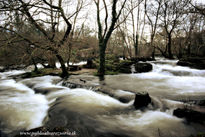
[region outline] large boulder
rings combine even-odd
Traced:
[[[188,58],[183,58],[178,61],[177,64],[178,65],[183,66],[187,66],[198,69],[205,69],[205,58],[203,57],[204,58],[198,57],[186,57]]]
[[[135,95],[134,107],[137,109],[141,109],[140,108],[148,106],[149,103],[151,103],[151,99],[148,93],[144,92],[145,93],[139,93]]]
[[[152,70],[153,69],[152,64],[148,63],[136,63],[135,66],[135,71],[138,73],[148,72]]]
[[[179,118],[184,118],[189,122],[204,123],[205,121],[205,113],[200,112],[190,109],[185,108],[181,109],[182,108],[176,108],[178,109],[174,110],[173,115],[178,117]]]

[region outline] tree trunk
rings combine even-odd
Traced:
[[[100,63],[98,71],[98,75],[100,76],[104,76],[105,72],[105,45],[106,47],[105,43],[99,42],[99,47],[100,59]]]
[[[172,38],[171,39],[171,34],[168,34],[168,46],[167,44],[168,50],[168,57],[169,59],[173,59],[173,56],[171,48],[172,44],[171,42]]]
[[[65,63],[62,57],[58,54],[56,54],[57,59],[58,59],[61,66],[61,68],[62,72],[61,77],[68,77],[69,75],[65,65]]]
[[[153,47],[152,54],[152,59],[155,60],[155,47]]]
[[[32,61],[35,68],[34,67],[34,72],[38,72],[38,69],[37,64],[33,58],[32,57]]]
[[[188,42],[187,55],[190,56],[191,54],[191,42]]]
[[[135,57],[137,57],[138,53],[138,34],[136,34],[136,39],[134,47],[135,47]]]
[[[69,70],[69,67],[71,66],[69,66],[71,58],[72,50],[72,44],[70,42],[69,47],[68,51],[69,49],[68,53],[67,66],[67,70]]]
[[[152,54],[151,55],[153,60],[155,60],[155,46],[153,46],[154,36],[155,35],[151,35],[151,48],[154,48],[152,50]]]

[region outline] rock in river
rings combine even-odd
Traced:
[[[178,61],[177,64],[178,65],[182,66],[186,66],[198,69],[205,69],[205,58],[203,57],[186,57],[188,58],[183,58]]]
[[[185,119],[189,122],[204,123],[205,121],[205,113],[199,112],[191,109],[183,108],[184,109],[179,108],[175,110],[174,109],[173,115],[178,117],[181,118],[187,118]]]
[[[149,103],[151,103],[151,99],[148,93],[144,92],[146,93],[140,93],[136,94],[134,103],[134,107],[137,109],[148,106]]]
[[[135,71],[138,73],[148,72],[152,70],[153,68],[151,64],[149,63],[136,63],[135,66]]]

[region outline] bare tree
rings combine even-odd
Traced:
[[[81,8],[77,8],[73,13],[67,14],[66,15],[64,4],[62,0],[55,1],[49,0],[43,0],[25,1],[21,0],[11,1],[7,0],[9,1],[0,1],[0,5],[1,5],[0,9],[4,14],[4,19],[0,25],[0,29],[1,29],[14,33],[16,36],[25,41],[31,46],[34,48],[38,48],[44,50],[44,51],[48,51],[55,55],[61,65],[62,75],[63,76],[68,76],[68,72],[66,68],[64,59],[63,58],[60,53],[60,48],[61,50],[62,46],[66,44],[69,39],[69,36],[72,30],[72,25],[70,21],[73,16],[79,13],[79,12]],[[28,24],[38,31],[40,35],[39,39],[32,38],[25,34],[19,32],[16,28],[14,30],[13,19],[8,20],[8,18],[16,13],[17,12],[22,15],[24,22]],[[59,33],[58,29],[64,22],[65,26],[66,24],[65,31],[61,31],[61,33]]]
[[[97,15],[98,33],[98,41],[100,56],[100,65],[98,71],[98,75],[100,76],[104,76],[105,72],[105,53],[107,46],[108,41],[112,34],[112,33],[116,27],[117,21],[118,21],[124,7],[125,7],[126,1],[127,0],[123,0],[120,7],[118,12],[117,13],[117,9],[119,5],[119,0],[112,0],[111,5],[112,5],[111,10],[111,11],[108,8],[108,3],[104,0],[102,0],[103,4],[102,4],[104,8],[105,12],[105,15],[104,22],[101,22],[100,14],[101,10],[100,7],[101,5],[100,0],[94,0],[95,4],[97,8]],[[112,18],[110,23],[110,25],[108,21],[109,17],[109,12],[111,12],[111,18]]]
[[[150,27],[151,25],[150,40],[150,46],[153,48],[152,53],[152,58],[155,59],[155,46],[153,42],[154,42],[154,40],[157,29],[158,22],[160,9],[161,8],[162,0],[157,0],[151,1],[154,3],[149,4],[149,9],[150,9],[149,11],[151,12],[148,12],[147,7],[147,0],[145,0],[145,15],[147,16],[149,23]]]
[[[170,0],[163,0],[162,7],[160,10],[160,13],[161,15],[159,19],[162,21],[161,25],[164,29],[166,33],[167,38],[166,41],[167,41],[165,51],[164,51],[158,47],[157,46],[157,50],[158,48],[164,57],[172,59],[173,58],[172,47],[172,35],[174,31],[177,27],[182,21],[184,18],[184,14],[185,8],[186,8],[188,4],[188,0],[184,0],[180,1],[176,0],[168,1]]]
[[[198,5],[194,5],[192,2],[192,0],[190,0],[190,3],[193,8],[192,8],[188,11],[192,13],[197,13],[202,15],[205,16],[205,5],[204,4]]]

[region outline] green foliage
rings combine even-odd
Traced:
[[[106,56],[105,65],[105,74],[108,75],[114,75],[120,73],[131,73],[131,69],[130,67],[134,62],[130,60],[119,60],[119,58],[117,56],[111,55],[110,54]],[[99,65],[99,61],[98,59],[94,61],[94,63],[97,67],[98,69]]]
[[[113,72],[117,71],[117,67],[119,63],[119,61],[118,57],[114,55],[108,54],[107,56],[106,54],[105,63],[105,71],[108,71]],[[99,67],[99,59],[96,59],[94,62],[95,65],[98,69]]]

